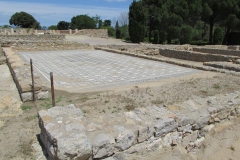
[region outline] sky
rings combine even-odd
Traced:
[[[124,12],[128,12],[130,4],[131,4],[132,0],[0,0],[0,25],[5,25],[5,24],[9,25],[9,20],[14,13],[23,11],[30,14],[39,22],[41,26],[45,26],[56,25],[60,21],[65,21],[70,22],[72,17],[77,15],[86,14],[92,17],[98,15],[101,19],[106,20],[104,19],[109,19],[114,23],[119,15]]]

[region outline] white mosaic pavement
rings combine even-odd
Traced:
[[[133,83],[160,81],[167,78],[174,77],[191,74],[198,72],[198,70],[187,68],[165,63],[149,60],[123,55],[97,50],[76,50],[74,51],[52,51],[30,52],[21,52],[19,53],[28,64],[32,58],[36,72],[37,70],[49,83],[49,73],[53,71],[54,75],[55,85],[63,89],[71,88],[75,90],[81,90],[89,88],[100,87],[111,85],[117,85]]]

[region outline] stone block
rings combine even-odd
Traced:
[[[123,151],[131,147],[133,144],[136,138],[136,135],[130,130],[129,130],[122,126],[115,125],[114,127],[118,132],[118,136],[116,138],[116,145],[115,147],[121,151]]]
[[[107,157],[113,155],[114,151],[113,152],[114,148],[113,145],[110,140],[109,135],[104,134],[100,134],[96,137],[95,138],[93,144],[93,158],[100,158]]]
[[[160,120],[155,124],[154,129],[155,127],[155,137],[158,137],[162,135],[162,134],[166,134],[176,129],[177,129],[177,124],[174,119],[169,118],[167,119]]]
[[[21,93],[22,101],[24,102],[33,100],[33,94],[31,92],[27,92],[25,93]]]
[[[138,139],[137,139],[139,143],[140,143],[147,140],[151,137],[153,133],[151,131],[149,127],[139,127],[138,132]]]
[[[47,99],[49,95],[49,92],[47,91],[43,92],[39,92],[37,95],[37,99],[42,100],[43,99]]]

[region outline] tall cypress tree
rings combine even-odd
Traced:
[[[146,31],[146,22],[147,16],[146,11],[145,9],[142,1],[138,1],[134,0],[131,4],[129,8],[129,33],[130,39],[133,43],[137,43],[145,41],[144,40],[145,35]]]

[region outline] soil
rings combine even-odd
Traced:
[[[155,105],[168,105],[184,101],[192,98],[196,96],[204,97],[211,96],[218,94],[230,93],[234,91],[240,90],[240,82],[238,76],[231,75],[220,73],[203,71],[195,74],[181,77],[162,80],[158,82],[153,82],[137,84],[133,84],[125,86],[121,86],[112,88],[106,88],[100,91],[94,91],[83,93],[70,93],[65,91],[57,90],[55,92],[57,106],[64,106],[68,104],[73,104],[84,112],[86,117],[91,117],[103,114],[113,114],[117,112],[121,113],[125,111],[132,110],[137,107],[147,107]],[[38,125],[37,111],[41,110],[51,108],[52,104],[50,97],[48,99],[35,101],[37,103],[29,102],[22,103],[21,112],[7,116],[2,116],[2,112],[0,112],[0,160],[12,159],[13,160],[42,160],[46,159],[41,150],[38,140],[38,135],[40,132]],[[235,160],[240,159],[240,133],[240,119],[238,119],[234,122],[225,122],[227,123],[217,125],[213,131],[206,135],[205,145],[196,154],[186,153],[179,147],[171,148],[165,148],[160,151],[156,151],[141,155],[134,154],[128,159],[145,159],[143,160],[166,159],[177,160],[184,159],[205,159],[218,160],[222,159],[227,160]],[[0,70],[9,71],[6,67],[4,68],[0,67]],[[4,86],[8,86],[7,82]]]

